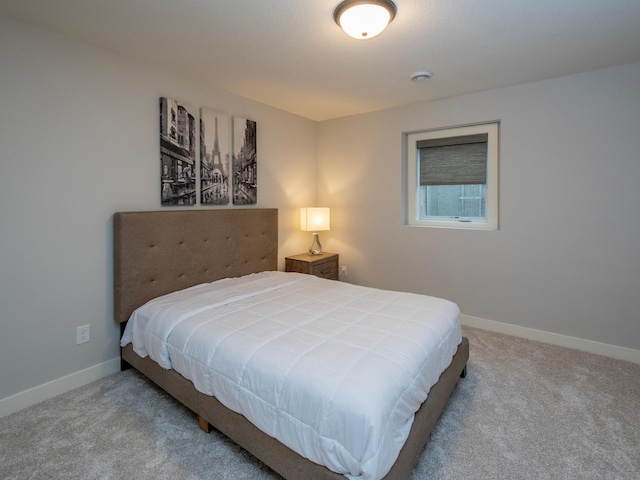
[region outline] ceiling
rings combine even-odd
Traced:
[[[380,36],[367,40],[352,40],[335,24],[332,14],[340,0],[0,0],[0,14],[47,28],[146,63],[182,72],[187,78],[318,121],[571,74],[640,61],[640,0],[395,0],[398,10],[396,18]],[[431,70],[434,78],[421,84],[410,82],[412,72]]]

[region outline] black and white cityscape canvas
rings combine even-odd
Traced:
[[[240,117],[233,117],[233,151],[232,164],[233,186],[233,205],[257,204],[257,145],[256,138],[257,126],[256,122]]]
[[[200,114],[200,190],[201,204],[210,204],[223,205],[229,203],[230,187],[231,180],[230,171],[231,118],[227,115],[207,109],[201,107]]]
[[[192,113],[194,109],[188,105],[184,105],[173,99],[160,97],[160,139],[161,161],[161,202],[162,206],[179,205],[196,205],[196,194],[196,119]]]

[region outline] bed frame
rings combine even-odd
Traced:
[[[278,246],[278,209],[240,209],[134,212],[120,212],[114,214],[114,279],[115,321],[124,327],[133,310],[155,297],[201,283],[268,270],[277,270]],[[310,461],[261,431],[242,416],[223,406],[216,398],[198,392],[191,382],[172,370],[165,370],[149,358],[140,358],[129,345],[121,350],[122,369],[132,366],[195,413],[201,428],[207,432],[213,426],[288,480],[346,480],[343,476]],[[408,478],[431,432],[459,378],[465,374],[469,350],[468,340],[464,337],[451,363],[432,388],[427,399],[416,414],[410,434],[386,480],[399,480]]]

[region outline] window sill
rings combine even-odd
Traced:
[[[498,226],[488,222],[468,221],[416,221],[405,224],[406,226],[415,227],[449,229],[471,230],[498,231]]]

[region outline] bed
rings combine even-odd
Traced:
[[[299,274],[277,273],[278,241],[278,213],[276,209],[224,209],[150,212],[119,212],[114,215],[114,254],[115,320],[122,325],[123,335],[130,335],[125,326],[134,313],[154,299],[169,294],[168,298],[209,285],[239,288],[235,284],[237,278],[266,286],[258,295],[275,296],[281,301],[297,298],[299,303],[312,301],[310,292],[323,292],[324,298],[344,298],[347,290],[363,295],[370,294],[358,287]],[[248,451],[286,479],[331,479],[360,478],[357,472],[339,474],[320,464],[314,453],[302,452],[287,439],[277,440],[269,426],[253,415],[254,406],[240,414],[240,406],[230,405],[223,388],[216,399],[215,389],[218,382],[211,382],[212,392],[203,387],[202,381],[178,367],[136,352],[131,343],[123,342],[122,353],[123,368],[134,367],[195,413],[201,428],[208,432],[211,425]],[[390,468],[383,465],[384,479],[404,479],[408,477],[435,424],[458,380],[464,374],[469,352],[467,339],[462,338],[436,373],[433,386],[428,385],[429,394],[408,424],[408,434]],[[283,315],[276,315],[272,318],[262,319],[255,324],[264,326]],[[375,467],[362,478],[380,478]],[[249,296],[254,303],[264,299],[253,293]],[[262,312],[270,309],[253,306],[253,312]],[[228,317],[229,312],[224,316],[239,321],[244,317]],[[220,297],[231,297],[223,289]],[[341,307],[342,311],[353,307],[345,304]],[[388,292],[392,296],[404,294]],[[290,311],[300,307],[294,304]],[[384,295],[383,290],[374,295]],[[230,310],[240,310],[234,305]]]

